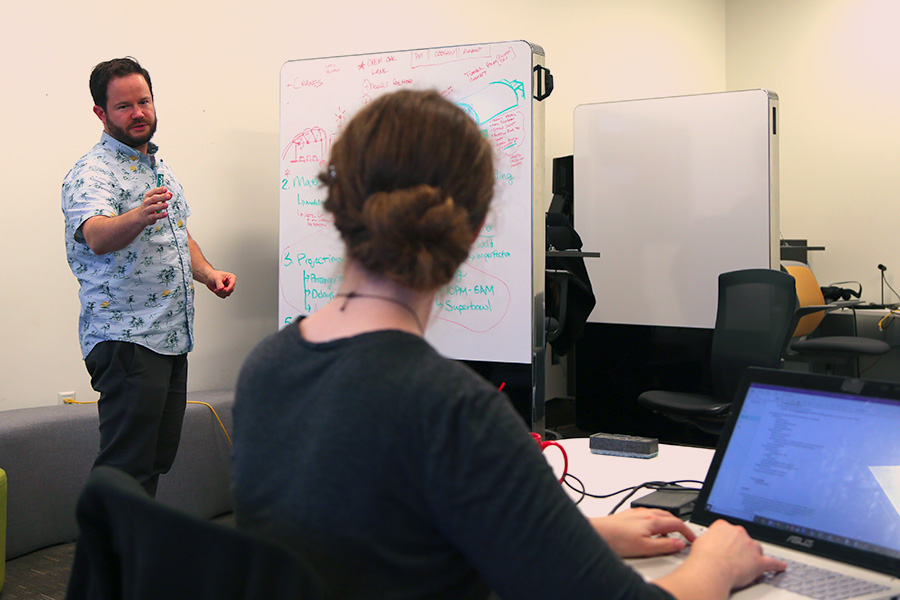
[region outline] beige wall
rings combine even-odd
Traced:
[[[151,71],[160,125],[155,140],[185,186],[194,213],[189,227],[211,262],[238,275],[237,294],[224,302],[198,289],[195,351],[191,354],[190,390],[231,387],[243,358],[257,341],[277,328],[277,180],[278,80],[281,63],[292,59],[526,38],[543,46],[558,88],[547,102],[547,157],[572,153],[572,111],[577,103],[718,91],[725,89],[725,0],[569,0],[414,2],[405,0],[306,2],[264,0],[205,2],[162,1],[122,5],[94,0],[17,2],[5,9],[0,42],[0,133],[0,184],[3,212],[0,222],[0,253],[4,288],[0,325],[0,410],[56,403],[57,392],[75,390],[79,400],[95,400],[77,347],[77,285],[65,262],[58,186],[71,165],[99,139],[101,127],[92,110],[86,81],[93,64],[112,57],[133,54]]]
[[[900,199],[900,179],[896,173],[900,150],[900,39],[896,31],[900,18],[900,3],[892,0],[726,0],[727,80],[728,89],[766,87],[779,93],[781,114],[781,233],[786,238],[807,238],[811,244],[825,246],[827,251],[812,254],[810,263],[822,285],[843,280],[861,281],[865,298],[879,303],[881,294],[879,262],[887,266],[887,281],[900,290],[900,247],[897,234],[900,215],[894,202]],[[898,299],[886,288],[885,299]]]

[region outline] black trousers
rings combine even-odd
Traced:
[[[168,472],[174,462],[180,439],[186,404],[187,355],[162,355],[140,345],[118,341],[107,341],[96,345],[85,360],[93,389],[100,393],[98,405],[100,437],[100,450],[93,466],[106,465],[118,468],[136,478],[151,496],[155,496],[159,475]]]

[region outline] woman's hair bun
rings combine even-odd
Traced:
[[[323,207],[331,214],[346,246],[348,256],[373,274],[385,276],[412,289],[433,290],[447,283],[467,256],[472,243],[484,221],[493,195],[494,176],[491,146],[478,127],[460,108],[433,91],[403,90],[375,98],[350,120],[332,147],[329,165],[321,177],[329,191]]]
[[[379,273],[414,289],[433,289],[447,283],[467,255],[472,239],[468,228],[469,215],[466,209],[457,205],[451,197],[445,195],[440,189],[424,184],[410,188],[376,193],[369,196],[364,205],[361,217],[361,229],[367,232],[366,240],[350,251],[350,256],[370,272]]]

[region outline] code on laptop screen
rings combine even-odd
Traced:
[[[844,394],[805,390],[753,383],[748,390],[705,505],[710,512],[761,525],[866,551],[900,557],[900,402]]]

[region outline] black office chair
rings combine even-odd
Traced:
[[[547,341],[558,355],[565,356],[582,336],[585,324],[596,302],[587,270],[582,257],[551,257],[546,258],[545,273],[545,320]],[[548,212],[546,216],[546,230],[548,249],[563,250],[580,250],[582,246],[581,240],[566,216],[562,213]]]
[[[743,372],[749,366],[778,368],[789,339],[797,301],[794,280],[788,273],[767,269],[749,269],[720,274],[718,281],[718,305],[712,344],[710,365],[712,390],[709,394],[653,390],[642,393],[638,400],[641,405],[662,414],[675,421],[688,422],[709,433],[717,434],[721,432]]]
[[[789,346],[786,356],[787,360],[797,360],[825,365],[825,372],[834,372],[835,364],[848,363],[852,365],[847,374],[859,377],[859,356],[879,356],[887,353],[890,349],[889,344],[882,340],[856,336],[811,336],[816,332],[826,313],[843,307],[852,308],[858,302],[850,301],[826,303],[822,290],[811,269],[805,263],[794,261],[782,261],[782,268],[795,279],[799,305],[793,335],[794,340]],[[856,321],[854,316],[854,335]]]
[[[303,559],[289,549],[228,526],[200,519],[152,499],[135,479],[119,470],[104,466],[95,468],[79,498],[76,513],[80,532],[66,600],[124,600],[152,598],[203,600],[298,599],[315,599],[328,597],[321,581]]]

